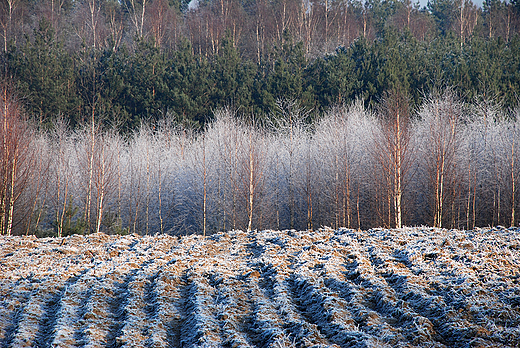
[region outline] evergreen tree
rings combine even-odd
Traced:
[[[62,42],[55,40],[54,30],[46,19],[41,19],[38,27],[34,32],[34,41],[27,37],[24,45],[18,51],[15,47],[8,56],[10,69],[17,81],[18,94],[24,97],[24,101],[28,114],[42,126],[46,127],[52,124],[56,117],[61,114],[67,117],[72,125],[77,124],[80,118],[79,99],[74,75],[75,57],[66,52]]]
[[[168,104],[170,113],[179,123],[198,127],[203,124],[206,117],[209,104],[209,79],[210,69],[208,61],[203,57],[198,57],[193,54],[192,47],[188,40],[184,40],[179,45],[172,58],[166,71],[165,79],[171,94]]]
[[[165,57],[155,45],[150,40],[139,40],[137,44],[135,52],[129,59],[125,67],[125,79],[126,85],[124,99],[129,114],[133,115],[132,119],[139,120],[146,123],[155,122],[165,117],[168,110],[167,102],[170,95],[169,87],[165,80],[165,73],[167,68]],[[133,124],[134,127],[139,124]]]
[[[437,24],[438,29],[442,35],[446,35],[452,28],[455,24],[457,19],[457,7],[454,0],[432,0],[428,2],[428,9],[434,17]]]
[[[335,54],[329,55],[321,59],[316,60],[306,69],[306,79],[316,97],[316,106],[321,110],[328,108],[337,104],[348,103],[356,97],[355,92],[359,82],[355,73],[355,68],[356,64],[352,57],[353,50],[342,47],[336,50]]]

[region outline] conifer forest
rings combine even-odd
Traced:
[[[0,235],[62,236],[100,232],[111,234],[209,234],[232,230],[315,230],[323,227],[359,229],[425,226],[471,230],[479,226],[517,226],[520,218],[520,1],[485,0],[481,6],[469,0],[431,0],[424,6],[405,0],[0,0]]]

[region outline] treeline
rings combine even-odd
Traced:
[[[295,102],[279,100],[275,122],[260,122],[249,114],[243,116],[228,109],[219,110],[201,132],[194,132],[169,122],[141,127],[129,136],[101,129],[96,122],[73,131],[60,121],[48,132],[38,131],[23,120],[18,102],[3,92],[0,110],[2,148],[0,210],[2,234],[63,235],[101,231],[109,233],[176,234],[194,233],[205,234],[234,229],[315,229],[321,226],[359,228],[382,226],[427,225],[450,228],[471,229],[476,226],[518,225],[520,202],[520,109],[504,113],[501,107],[489,102],[464,104],[452,89],[432,94],[414,112],[407,97],[398,91],[386,93],[376,109],[366,109],[361,101],[332,109],[309,123],[309,114]]]
[[[15,82],[17,95],[21,96],[28,115],[46,129],[51,127],[58,118],[65,118],[73,128],[86,124],[94,117],[99,124],[130,134],[142,124],[167,119],[186,126],[200,127],[212,119],[214,110],[227,107],[268,120],[274,113],[277,98],[297,100],[304,109],[318,114],[339,103],[350,103],[359,98],[368,106],[375,106],[387,90],[400,89],[417,108],[433,89],[454,85],[464,102],[476,102],[476,98],[493,99],[507,108],[515,106],[520,84],[520,6],[518,1],[486,0],[480,9],[469,0],[432,0],[425,9],[407,0],[339,0],[303,1],[299,0],[255,1],[223,0],[77,0],[5,0],[0,3],[0,31],[3,76]]]

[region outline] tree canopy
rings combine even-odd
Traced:
[[[506,108],[516,105],[520,84],[520,9],[517,1],[486,0],[480,9],[470,1],[432,0],[423,9],[409,0],[372,0],[365,3],[355,0],[315,1],[284,0],[274,1],[203,0],[199,1],[134,0],[120,1],[105,0],[49,1],[5,0],[0,5],[0,35],[3,41],[2,50],[3,76],[12,80],[30,118],[47,128],[56,118],[65,117],[73,127],[91,119],[90,115],[110,127],[116,127],[124,132],[133,131],[141,123],[169,119],[185,125],[201,126],[209,120],[215,109],[230,106],[242,112],[272,116],[278,99],[297,100],[308,111],[321,112],[337,104],[362,99],[368,107],[377,103],[387,91],[397,89],[409,97],[412,106],[416,106],[436,87],[454,86],[465,100],[494,99]]]

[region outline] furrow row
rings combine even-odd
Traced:
[[[185,238],[93,235],[84,237],[9,242],[9,273],[0,272],[0,348],[23,347],[141,347],[145,348],[224,347],[277,348],[282,347],[463,347],[476,346],[515,347],[520,340],[520,274],[517,266],[520,262],[515,233],[494,234],[497,242],[481,232],[409,229],[397,231],[380,229],[363,232],[327,229],[313,232],[267,231],[246,233],[234,231],[209,237],[191,236]]]
[[[184,275],[186,286],[182,289],[183,300],[183,306],[185,314],[182,322],[180,344],[183,347],[196,347],[201,345],[212,346],[221,346],[221,340],[220,329],[214,311],[215,303],[215,289],[208,284],[208,280],[204,277],[194,274],[188,273]]]
[[[18,329],[21,318],[22,319],[25,308],[30,298],[35,286],[32,282],[26,279],[22,279],[11,285],[4,287],[2,287],[0,295],[0,348],[10,347],[14,338],[15,334]]]
[[[39,285],[34,288],[17,321],[17,326],[12,328],[12,339],[8,346],[13,347],[47,346],[48,333],[54,324],[58,308],[62,290],[63,282],[53,277],[48,277],[40,281]]]
[[[249,327],[255,345],[262,348],[291,347],[292,342],[290,341],[289,334],[283,329],[284,318],[280,317],[273,302],[266,296],[259,283],[257,274],[250,278],[248,285],[249,289],[248,293],[252,303]]]
[[[271,265],[267,265],[262,268],[263,285],[264,291],[270,298],[273,303],[276,310],[280,317],[284,318],[284,322],[283,326],[290,336],[295,342],[298,347],[330,346],[330,342],[321,334],[317,325],[309,322],[305,318],[303,314],[298,308],[293,298],[290,279],[285,275],[281,274]]]

